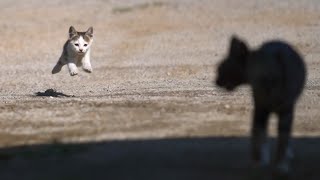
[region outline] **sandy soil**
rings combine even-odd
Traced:
[[[308,80],[304,93],[297,106],[294,134],[296,138],[297,160],[295,179],[319,179],[320,173],[317,169],[319,158],[317,153],[320,149],[320,102],[320,4],[317,0],[283,1],[271,0],[267,1],[251,0],[244,1],[232,0],[227,1],[219,0],[161,0],[157,1],[137,0],[99,0],[74,2],[70,0],[53,0],[46,2],[38,0],[23,1],[1,0],[0,5],[0,31],[2,38],[0,48],[0,153],[1,179],[50,179],[87,179],[92,176],[99,179],[155,179],[240,179],[247,176],[248,154],[248,134],[252,107],[250,93],[248,87],[241,87],[236,92],[228,93],[217,88],[212,82],[215,78],[215,66],[225,55],[231,34],[235,34],[247,40],[253,48],[270,39],[281,39],[291,42],[305,58],[308,68]],[[93,74],[88,74],[82,71],[78,76],[70,77],[65,66],[58,75],[51,75],[51,70],[59,57],[70,24],[82,31],[93,25],[95,38],[92,53]],[[39,97],[34,94],[52,88],[73,97]],[[270,127],[271,135],[275,134],[275,119]]]

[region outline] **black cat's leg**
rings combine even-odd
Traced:
[[[278,123],[278,139],[276,152],[275,161],[275,167],[276,172],[283,174],[289,174],[290,170],[290,161],[292,160],[293,156],[293,150],[292,152],[290,141],[291,143],[291,133],[292,129],[293,117],[294,107],[292,106],[284,110],[279,112],[278,114],[279,118]]]
[[[255,167],[259,167],[268,165],[270,161],[270,155],[268,142],[267,135],[267,128],[268,120],[270,112],[266,109],[265,108],[255,107],[253,117],[251,133],[251,147],[252,159]]]

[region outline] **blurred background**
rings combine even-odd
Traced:
[[[240,1],[236,0],[120,0],[102,0],[82,1],[60,0],[41,1],[1,0],[0,5],[0,148],[0,179],[89,179],[179,179],[240,179],[249,175],[248,136],[252,107],[249,87],[241,87],[231,94],[217,88],[212,82],[216,78],[215,70],[218,63],[226,54],[231,35],[235,34],[247,41],[251,48],[255,48],[267,40],[278,39],[290,42],[304,57],[308,68],[308,81],[303,95],[300,99],[295,116],[294,135],[296,139],[297,159],[295,174],[296,179],[319,179],[320,174],[317,170],[319,159],[320,109],[320,4],[318,0],[283,1],[271,0],[267,1],[257,0]],[[68,29],[72,25],[79,31],[85,31],[92,25],[94,29],[94,40],[91,57],[94,73],[88,74],[82,71],[75,78],[69,75],[66,67],[58,74],[52,76],[51,71],[61,54],[63,45],[68,38]],[[48,89],[53,89],[73,97],[38,97],[34,94]],[[271,135],[275,135],[275,118],[272,116]]]

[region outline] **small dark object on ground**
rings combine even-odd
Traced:
[[[73,95],[67,95],[63,93],[59,92],[55,91],[57,90],[52,89],[48,89],[44,92],[38,92],[37,91],[36,96],[44,96],[59,97],[76,97]]]

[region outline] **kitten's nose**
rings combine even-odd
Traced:
[[[80,52],[83,52],[83,49],[79,49]]]

